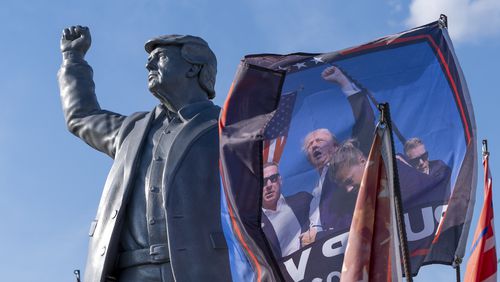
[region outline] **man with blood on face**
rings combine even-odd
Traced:
[[[329,217],[328,207],[324,203],[329,201],[325,200],[331,194],[330,184],[325,190],[323,190],[324,182],[330,163],[334,154],[338,147],[338,143],[336,138],[328,129],[320,128],[309,133],[305,138],[303,144],[303,150],[306,154],[307,158],[310,163],[318,172],[320,176],[318,184],[314,189],[312,193],[313,197],[310,208],[309,214],[310,228],[305,232],[300,235],[301,245],[304,246],[309,244],[315,241],[317,232],[323,231],[325,226],[330,225],[324,221]]]
[[[311,132],[305,137],[304,142],[304,151],[306,152],[308,161],[311,163],[320,174],[325,166],[329,163],[338,147],[338,143],[336,138],[328,129],[322,128]]]
[[[309,227],[309,205],[312,198],[311,194],[304,192],[300,192],[290,196],[284,197],[281,192],[282,180],[276,163],[265,163],[263,171],[262,208],[262,228],[275,256],[279,258],[289,255],[300,248],[300,242],[299,235]]]
[[[303,144],[303,149],[310,164],[318,171],[319,177],[318,183],[312,192],[313,197],[310,208],[310,226],[309,230],[301,235],[301,242],[302,246],[308,245],[316,240],[316,233],[324,231],[332,231],[336,221],[333,208],[336,204],[335,194],[339,187],[333,180],[335,176],[327,176],[331,173],[328,168],[334,164],[332,160],[339,146],[335,135],[325,128],[320,128],[309,133],[305,138]],[[331,66],[324,69],[321,76],[324,80],[335,84],[340,87],[341,91],[347,99],[351,108],[353,114],[354,122],[352,129],[352,137],[360,141],[360,149],[363,153],[367,154],[370,148],[372,138],[375,127],[374,124],[375,117],[369,101],[367,97],[367,90],[360,87],[344,74],[342,70],[335,66]]]
[[[357,141],[353,139],[349,139],[338,145],[328,167],[328,171],[324,180],[328,184],[324,186],[327,191],[323,191],[324,194],[328,193],[329,196],[320,204],[322,225],[314,232],[312,228],[302,235],[302,244],[315,242],[316,237],[321,238],[333,232],[345,231],[349,229],[352,220],[352,216],[363,175],[366,164],[366,159],[362,152],[356,147]]]

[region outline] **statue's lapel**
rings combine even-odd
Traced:
[[[134,128],[130,133],[128,138],[126,138],[122,146],[122,150],[125,149],[124,162],[124,175],[129,177],[124,177],[125,181],[123,187],[128,190],[130,183],[137,168],[140,160],[139,155],[142,148],[145,140],[148,134],[149,129],[153,119],[155,110],[153,110],[147,114],[141,119],[136,122]]]
[[[163,186],[166,191],[166,200],[168,197],[169,189],[171,189],[171,185],[181,162],[190,146],[195,142],[198,136],[211,129],[215,126],[217,126],[217,118],[214,119],[214,112],[219,110],[215,107],[211,107],[201,112],[188,121],[186,123],[175,139],[170,149],[166,164],[166,168],[163,179]]]

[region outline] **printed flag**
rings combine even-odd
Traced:
[[[257,281],[277,280],[292,281],[339,281],[355,205],[366,160],[372,143],[376,124],[376,101],[390,103],[394,132],[397,137],[394,144],[403,206],[403,215],[413,276],[423,265],[436,263],[451,265],[463,257],[472,215],[476,183],[476,131],[472,105],[465,80],[444,25],[439,21],[341,51],[317,54],[299,53],[284,55],[263,54],[246,56],[241,62],[221,114],[220,124],[220,154],[223,189],[223,225],[229,248],[234,250],[231,258],[234,280],[239,281],[252,277]],[[281,253],[274,251],[273,246],[284,246],[294,241],[294,248]],[[270,163],[276,163],[270,175],[264,167]],[[275,208],[264,212],[263,204],[266,200],[266,206]],[[288,226],[281,226],[279,222],[288,222]]]
[[[483,207],[475,233],[471,249],[471,254],[468,262],[464,280],[468,282],[490,282],[497,281],[497,265],[496,244],[494,230],[494,219],[492,195],[492,179],[489,168],[489,155],[487,151],[483,157],[484,175],[484,200]]]

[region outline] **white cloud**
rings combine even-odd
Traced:
[[[463,42],[467,41],[472,42],[485,38],[500,36],[500,0],[412,0],[409,7],[410,13],[405,22],[409,27],[415,27],[437,20],[440,14],[444,14],[448,16],[449,31],[450,35],[453,40]]]

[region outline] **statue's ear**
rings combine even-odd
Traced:
[[[188,71],[187,70],[186,77],[190,78],[195,77],[197,77],[201,70],[202,66],[203,65],[194,64],[193,63]]]

